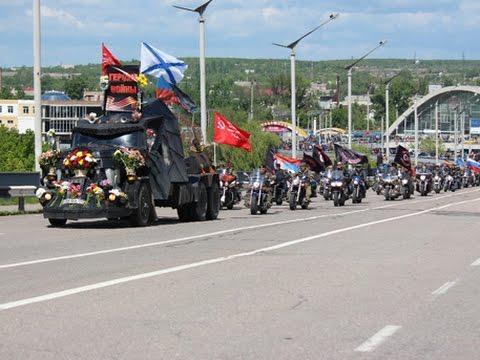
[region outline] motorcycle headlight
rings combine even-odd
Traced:
[[[255,189],[259,189],[260,187],[260,182],[256,181],[255,183],[254,181],[253,188]]]
[[[404,185],[408,184],[408,180],[407,179],[403,179],[402,182],[403,186]]]
[[[422,175],[421,177],[420,175],[420,180],[423,181],[427,180],[426,179],[426,176]]]
[[[300,180],[301,179],[297,178],[293,180],[293,184],[294,186],[298,186],[300,184]]]
[[[359,181],[357,180],[355,180],[354,183],[354,185],[359,185]]]
[[[342,182],[333,182],[331,183],[332,187],[340,187],[342,186]]]

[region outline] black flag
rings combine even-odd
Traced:
[[[320,145],[316,145],[313,150],[313,151],[312,155],[314,159],[324,167],[332,166],[333,164],[332,160],[329,157],[324,151]]]
[[[317,173],[321,172],[324,168],[323,164],[316,161],[316,159],[312,156],[304,152],[303,155],[303,162],[304,162],[309,166],[310,170],[316,173]]]
[[[412,165],[410,155],[408,150],[400,145],[398,145],[394,162],[409,170],[410,171],[412,171]]]
[[[367,164],[368,162],[368,157],[365,155],[343,147],[337,144],[334,144],[335,153],[337,161],[338,162],[347,163],[353,165],[363,164]]]
[[[271,172],[274,172],[274,164],[275,160],[274,156],[276,153],[276,149],[270,146],[267,151],[265,161],[265,165],[267,169]]]

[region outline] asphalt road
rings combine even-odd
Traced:
[[[336,209],[331,202],[315,199],[310,210],[293,212],[284,207],[273,207],[266,216],[251,216],[246,209],[223,211],[218,221],[184,224],[177,222],[174,211],[160,209],[158,222],[150,228],[132,229],[124,224],[104,221],[71,223],[62,229],[50,228],[40,214],[0,218],[0,359],[368,359],[478,359],[480,315],[480,260],[479,221],[480,215],[480,189],[475,188],[405,201],[386,202],[369,191],[367,202]]]

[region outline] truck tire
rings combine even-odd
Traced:
[[[144,227],[149,225],[151,221],[152,203],[151,193],[149,188],[146,183],[142,183],[139,188],[138,193],[138,208],[134,210],[130,217],[130,224],[135,227]]]
[[[189,222],[193,221],[194,216],[193,215],[193,205],[191,204],[185,204],[187,205],[183,205],[177,208],[177,214],[181,222]]]
[[[193,209],[194,219],[196,221],[204,221],[207,219],[208,197],[208,193],[206,187],[204,183],[200,182],[198,187],[199,195],[198,201],[195,204]]]
[[[56,227],[61,227],[66,225],[67,221],[66,219],[59,219],[49,218],[48,220],[51,225],[51,226]]]
[[[220,194],[219,185],[218,183],[214,181],[211,186],[208,190],[208,201],[207,212],[206,216],[207,220],[217,220],[221,205],[220,202]],[[231,204],[233,205],[233,195],[232,198]]]

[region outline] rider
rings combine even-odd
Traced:
[[[314,176],[313,172],[309,169],[308,165],[304,162],[303,161],[300,165],[300,170],[297,175],[298,175],[300,179],[304,178],[305,193],[305,197],[307,202],[310,202],[311,197],[312,193],[311,187],[311,183],[310,183]]]

